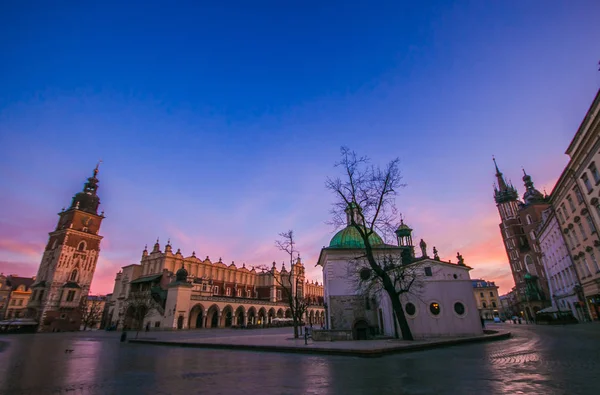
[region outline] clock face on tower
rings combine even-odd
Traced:
[[[93,222],[91,218],[89,217],[86,217],[82,218],[82,223],[85,227],[89,227]]]

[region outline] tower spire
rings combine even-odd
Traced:
[[[492,156],[495,167],[498,186],[499,190],[502,191],[506,189],[507,187],[505,180],[504,180],[502,172],[499,170],[495,157],[496,156]]]
[[[497,186],[494,187],[494,196],[496,203],[500,204],[509,201],[516,201],[518,198],[518,193],[512,184],[513,183],[507,184],[504,178],[502,173],[499,169],[496,161],[495,156],[492,156],[495,167],[496,172]]]

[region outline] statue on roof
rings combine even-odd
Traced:
[[[438,253],[438,251],[434,245],[433,249],[434,259],[439,261],[440,259]]]
[[[464,259],[460,253],[458,251],[457,254],[458,265],[465,265],[464,260]]]
[[[422,255],[422,257],[427,257],[427,253],[426,248],[427,250],[427,245],[425,241],[422,239],[421,239],[419,244],[421,249]]]

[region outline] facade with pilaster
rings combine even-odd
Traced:
[[[271,325],[291,317],[291,310],[286,298],[286,288],[291,289],[293,294],[305,299],[308,305],[304,320],[305,325],[320,325],[324,321],[323,286],[315,282],[309,282],[305,277],[305,268],[299,256],[289,271],[283,264],[279,271],[273,263],[270,269],[264,266],[247,268],[244,263],[240,268],[233,262],[226,264],[220,259],[214,263],[208,256],[200,260],[194,252],[185,258],[179,249],[175,253],[169,241],[162,252],[158,239],[151,251],[144,249],[140,263],[126,266],[116,275],[114,289],[111,297],[109,315],[112,325],[131,328],[140,326],[139,317],[135,317],[130,301],[132,293],[146,293],[154,300],[152,312],[143,318],[143,326],[164,329],[183,329],[260,326]]]

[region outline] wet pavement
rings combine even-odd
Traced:
[[[371,359],[355,357],[302,355],[138,345],[119,343],[119,333],[106,332],[0,336],[0,357],[0,394],[256,394],[482,394],[598,394],[600,390],[597,377],[600,365],[600,323],[558,327],[523,325],[489,325],[493,328],[509,330],[514,334],[511,339],[497,342],[472,344]],[[232,336],[227,331],[207,332],[207,336]],[[261,332],[244,333],[253,337]]]

